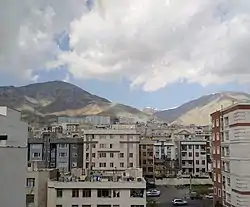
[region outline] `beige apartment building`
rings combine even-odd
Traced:
[[[51,179],[56,180],[58,175],[58,170],[56,169],[49,169],[45,168],[45,163],[42,161],[34,161],[28,163],[26,179],[26,206],[29,207],[47,207],[47,184],[49,179]]]
[[[87,169],[91,169],[93,171],[101,171],[104,173],[111,174],[115,172],[121,172],[128,168],[139,168],[139,145],[140,141],[139,134],[134,130],[125,130],[103,129],[97,129],[95,130],[85,130],[83,139],[84,144],[83,149],[83,168]]]
[[[104,179],[100,174],[96,176],[76,176],[72,174],[70,175],[60,177],[58,181],[48,181],[48,198],[47,207],[146,207],[146,182],[142,176],[141,170],[132,172],[125,172],[125,175],[120,177],[115,174],[112,178]]]

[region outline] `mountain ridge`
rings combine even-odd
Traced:
[[[209,116],[212,112],[221,108],[221,106],[225,107],[229,106],[233,103],[246,102],[250,102],[250,94],[242,92],[224,91],[202,96],[185,103],[176,108],[162,111],[154,113],[154,115],[164,120],[169,123],[182,124],[187,125],[191,124],[202,125],[208,125],[210,121],[210,117]]]
[[[12,86],[0,86],[0,104],[22,111],[23,118],[29,122],[41,118],[44,120],[48,117],[67,116],[103,115],[117,116],[120,115],[140,121],[149,119],[150,117],[139,110],[135,108],[121,104],[114,104],[109,100],[90,93],[77,86],[73,85],[73,84],[61,81],[50,81],[48,82],[36,83],[18,87]]]

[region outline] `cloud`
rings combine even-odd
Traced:
[[[25,71],[32,71],[27,74],[40,74],[36,72],[45,66],[49,69],[66,65],[70,76],[79,79],[101,79],[106,80],[124,77],[131,81],[131,87],[141,87],[146,91],[154,91],[173,83],[183,81],[191,83],[198,83],[205,86],[211,84],[221,84],[232,81],[245,82],[250,81],[250,59],[248,58],[250,50],[250,0],[191,0],[187,1],[179,0],[128,0],[124,1],[110,0],[96,0],[89,12],[81,0],[69,0],[61,1],[57,0],[33,1],[25,0],[25,4],[15,0],[8,0],[17,4],[5,3],[9,9],[16,8],[16,17],[9,17],[10,24],[4,24],[4,30],[0,30],[0,33],[4,47],[0,48],[0,70]],[[66,31],[68,35],[70,50],[66,51],[59,48],[54,37]],[[0,2],[0,15],[3,7]],[[13,15],[13,12],[7,13],[3,15]],[[1,35],[2,31],[9,31]]]

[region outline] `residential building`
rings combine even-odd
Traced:
[[[175,176],[177,175],[179,168],[178,166],[176,145],[175,144],[172,139],[168,140],[164,139],[156,139],[158,140],[154,140],[154,148],[155,168],[155,176],[158,178],[168,177]]]
[[[226,108],[223,108],[219,111],[216,112],[211,115],[212,119],[213,137],[213,156],[214,168],[215,200],[219,199],[224,206],[250,207],[250,181],[249,176],[250,170],[249,166],[250,162],[249,154],[250,150],[249,133],[250,135],[250,103],[238,103]],[[221,183],[221,188],[218,187],[218,183]],[[217,145],[215,142],[219,140]],[[220,189],[222,193],[218,193]],[[218,154],[220,154],[220,160],[218,155]]]
[[[56,169],[51,169],[45,168],[44,169],[45,165],[44,161],[34,161],[28,163],[26,179],[26,206],[29,207],[47,207],[47,183],[49,179],[54,180],[56,180],[58,176],[58,170]]]
[[[83,166],[83,140],[79,134],[75,133],[72,135],[59,134],[54,132],[48,131],[41,132],[41,136],[31,136],[28,140],[28,161],[40,161],[44,160],[46,168],[57,168],[61,171],[67,172],[74,168],[78,168]]]
[[[104,179],[101,174],[93,176],[85,176],[74,174],[69,175],[60,177],[58,181],[48,181],[48,196],[47,207],[115,207],[146,207],[146,182],[142,176],[142,171],[138,169],[134,171],[126,171],[124,176],[118,176],[115,174],[111,177]]]
[[[212,175],[214,187],[214,202],[222,204],[222,173],[221,169],[222,165],[221,158],[221,111],[217,111],[211,114],[212,126],[212,169],[213,167]]]
[[[182,173],[182,175],[201,177],[208,176],[207,154],[207,142],[204,140],[199,140],[201,141],[195,140],[188,140],[184,141],[180,141],[178,145],[179,155],[179,159],[180,166]]]
[[[91,169],[93,171],[102,171],[107,173],[111,173],[119,171],[121,172],[128,168],[139,168],[139,145],[140,141],[139,134],[134,130],[124,130],[102,129],[98,129],[94,130],[84,130],[83,164],[83,168],[87,169]]]
[[[143,138],[140,140],[139,149],[139,165],[141,169],[142,167],[143,173],[143,177],[148,180],[150,181],[154,181],[154,143],[151,139],[147,138]]]
[[[27,165],[27,144],[28,128],[27,124],[21,121],[21,112],[17,111],[1,105],[0,110],[0,155],[1,159],[0,182],[0,202],[1,206],[12,207],[21,207],[26,206],[25,195],[26,167]]]

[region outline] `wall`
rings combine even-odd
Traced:
[[[27,148],[16,148],[0,147],[0,158],[1,156],[0,163],[1,168],[0,171],[0,207],[25,207],[26,205],[25,187],[26,183],[26,162]]]
[[[180,178],[182,179],[174,178],[165,178],[167,179],[157,180],[156,179],[155,184],[158,185],[185,185],[190,184],[190,179],[186,178]],[[212,180],[210,179],[192,179],[192,181],[191,181],[193,185],[197,185],[202,184],[202,185],[209,184],[213,184]]]

